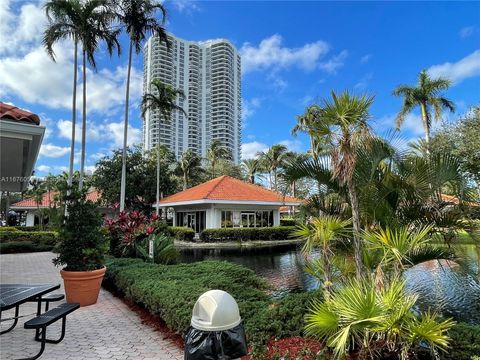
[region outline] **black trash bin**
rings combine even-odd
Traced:
[[[185,333],[185,341],[184,360],[224,360],[237,359],[247,354],[247,347],[244,327],[240,317],[238,306],[236,302],[230,294],[220,290],[211,290],[200,296],[195,305],[193,311],[191,325]]]

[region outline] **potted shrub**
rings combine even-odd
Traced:
[[[67,302],[71,302],[80,303],[81,307],[96,303],[102,282],[106,269],[104,265],[104,256],[107,250],[107,245],[104,236],[101,231],[102,219],[95,204],[83,200],[72,201],[68,207],[68,214],[62,227],[61,234],[61,241],[57,247],[58,257],[53,260],[55,265],[65,265],[61,271],[61,275],[63,279]]]

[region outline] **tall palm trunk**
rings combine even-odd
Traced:
[[[184,170],[183,177],[183,190],[186,190],[188,186],[188,177],[186,172]]]
[[[255,182],[255,174],[250,174],[250,180],[251,184],[254,184]]]
[[[215,161],[212,161],[211,166],[212,164],[212,179],[216,178],[215,177]]]
[[[354,244],[354,256],[356,271],[357,278],[360,279],[363,277],[364,272],[362,258],[362,245],[360,235],[361,230],[360,215],[358,196],[357,192],[353,183],[353,181],[351,178],[347,180],[347,187],[352,209],[353,236]]]
[[[126,96],[125,103],[125,110],[124,133],[123,145],[122,158],[122,169],[121,178],[120,211],[123,211],[125,207],[126,178],[126,154],[127,146],[128,126],[128,122],[129,96],[129,90],[131,73],[132,53],[133,42],[130,39],[129,48],[128,70],[127,73]],[[157,184],[158,182],[158,174],[157,175]],[[158,200],[158,192],[157,194],[157,202]],[[157,216],[158,214],[158,208],[157,210]],[[158,168],[156,172],[158,173]],[[158,152],[157,155],[158,158]]]
[[[75,145],[76,121],[76,97],[77,75],[77,63],[78,57],[77,53],[78,43],[75,39],[74,44],[74,66],[73,83],[72,118],[72,125],[71,146],[70,157],[69,170],[68,183],[68,188],[69,193],[72,186],[73,180],[73,173]]]
[[[424,126],[425,132],[425,137],[426,145],[427,149],[426,150],[428,156],[430,153],[430,134],[429,117],[426,106],[425,104],[421,103],[420,106],[421,110],[422,120]]]
[[[85,159],[86,135],[86,52],[83,48],[83,103],[82,126],[82,133],[81,156],[81,164],[80,171],[79,188],[80,192],[83,188]]]

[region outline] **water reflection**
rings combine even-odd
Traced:
[[[473,245],[464,245],[457,247],[456,251],[460,258],[458,263],[443,261],[432,261],[417,265],[406,272],[407,289],[419,295],[418,305],[420,309],[425,310],[429,308],[439,311],[458,320],[474,323],[480,323],[480,248]],[[208,260],[224,260],[243,265],[253,270],[260,276],[264,277],[274,288],[272,296],[277,297],[289,292],[301,291],[314,289],[319,286],[318,281],[304,271],[305,261],[299,246],[291,245],[277,248],[231,249],[181,249],[183,262],[190,262]]]

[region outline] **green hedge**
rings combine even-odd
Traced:
[[[235,228],[207,229],[200,234],[200,240],[203,242],[237,242],[262,240],[266,241],[279,240],[285,240],[290,239],[295,227],[291,226],[280,226],[276,227],[252,228]]]
[[[160,316],[166,323],[168,327],[178,333],[182,333],[189,325],[193,307],[198,297],[206,291],[213,289],[219,289],[229,292],[235,299],[239,305],[241,316],[245,323],[247,336],[249,343],[256,351],[263,350],[263,345],[271,337],[279,338],[293,336],[302,336],[304,327],[304,318],[311,300],[315,297],[321,297],[319,291],[291,294],[281,299],[272,300],[266,293],[267,286],[264,281],[252,271],[242,266],[228,262],[214,261],[206,261],[188,264],[170,265],[162,265],[148,264],[138,259],[122,258],[109,258],[106,264],[107,270],[104,284],[108,287],[112,286],[124,293],[126,297],[143,306],[153,314]]]
[[[440,353],[440,358],[443,360],[470,360],[475,355],[480,357],[480,325],[471,325],[463,323],[458,323],[447,333],[451,338],[450,346],[448,350]]]
[[[10,242],[0,243],[0,254],[22,253],[33,252],[52,251],[55,245],[39,244],[34,243],[31,241],[12,241]]]
[[[14,231],[12,232],[19,231],[16,227],[10,226],[3,226],[5,227],[0,227],[0,233],[5,232],[9,232]]]
[[[193,241],[194,239],[195,233],[193,229],[189,227],[169,227],[169,230],[171,234],[176,240],[185,241]]]
[[[0,243],[13,242],[30,241],[35,244],[55,245],[57,241],[58,236],[58,232],[48,231],[31,231],[27,232],[19,231],[2,231],[0,234]]]
[[[295,226],[297,225],[297,221],[294,219],[286,218],[284,219],[280,219],[280,226]]]

